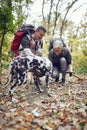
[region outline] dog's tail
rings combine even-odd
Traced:
[[[10,73],[9,75],[9,79],[8,77],[6,84],[5,82],[4,87],[6,87],[11,83],[12,77]]]
[[[7,87],[12,81],[12,79],[13,75],[12,77],[13,65],[14,65],[12,61],[9,66],[9,68],[8,77],[6,83],[2,86]]]

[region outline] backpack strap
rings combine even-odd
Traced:
[[[32,40],[31,36],[32,35],[28,34],[26,35],[30,42]]]

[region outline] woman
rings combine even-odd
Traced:
[[[62,85],[65,85],[66,73],[69,68],[69,73],[71,77],[72,75],[72,57],[70,52],[67,48],[63,46],[63,44],[60,40],[56,40],[53,45],[53,49],[50,50],[49,54],[49,58],[51,61],[53,65],[52,78],[55,78],[56,83],[58,80],[59,82],[59,73],[62,73],[62,80],[61,81]]]

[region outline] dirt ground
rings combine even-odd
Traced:
[[[66,85],[64,86],[63,86],[59,83],[54,82],[54,80],[50,78],[50,89],[52,96],[48,97],[46,92],[45,89],[45,83],[44,78],[40,79],[42,80],[42,86],[41,86],[44,91],[43,93],[39,93],[36,88],[34,84],[35,83],[30,84],[30,78],[28,84],[23,85],[16,89],[14,96],[17,100],[18,98],[18,103],[13,103],[8,95],[9,87],[4,89],[2,84],[0,87],[0,130],[87,130],[87,75],[79,75],[74,74],[71,78],[67,75]],[[4,83],[7,77],[5,71],[2,75],[2,80]]]

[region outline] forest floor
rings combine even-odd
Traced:
[[[79,75],[73,74],[72,78],[67,75],[66,84],[65,86],[62,86],[58,83],[54,82],[54,80],[50,78],[50,88],[52,95],[52,97],[48,97],[45,91],[43,93],[39,93],[36,89],[35,85],[27,83],[29,84],[22,85],[18,88],[16,90],[14,94],[14,96],[18,99],[18,103],[13,103],[8,95],[9,86],[8,88],[3,88],[3,85],[0,86],[0,130],[87,130],[87,74],[83,75]],[[5,82],[7,77],[6,72],[5,70],[2,75],[2,81]],[[44,79],[41,79],[43,84],[41,87],[44,89],[45,84]]]

